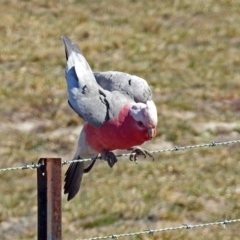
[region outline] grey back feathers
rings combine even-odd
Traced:
[[[127,94],[132,98],[133,98],[135,102],[140,102],[145,103],[152,98],[152,93],[150,87],[149,87],[147,82],[143,79],[134,75],[129,75],[131,74],[115,71],[110,71],[106,72],[94,72],[94,77],[95,75],[96,80],[101,87],[109,91],[114,91],[114,90],[126,93]]]
[[[121,102],[117,105],[111,108],[112,93],[103,89],[96,81],[92,71],[84,57],[81,53],[80,49],[76,45],[72,43],[70,39],[66,37],[62,37],[65,45],[65,50],[67,59],[66,76],[69,99],[69,103],[73,110],[79,114],[84,120],[88,122],[95,127],[99,127],[106,121],[110,118],[115,116],[121,107]]]

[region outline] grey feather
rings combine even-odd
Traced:
[[[65,50],[67,58],[66,76],[70,106],[86,121],[92,125],[96,127],[100,127],[103,122],[107,120],[108,107],[106,103],[107,102],[106,98],[108,94],[103,92],[105,91],[102,87],[98,85],[90,67],[79,49],[76,45],[72,43],[70,39],[66,37],[62,37],[65,46]]]
[[[80,188],[81,183],[83,174],[84,172],[84,163],[82,162],[75,162],[77,163],[72,163],[69,167],[66,173],[64,189],[64,194],[68,194],[68,201],[72,199],[78,192]]]
[[[79,47],[71,41],[68,37],[64,36],[61,37],[63,41],[65,46],[65,52],[67,61],[68,59],[68,58],[71,54],[73,51],[78,53],[81,54],[82,54],[82,53]]]
[[[116,117],[121,109],[126,103],[133,102],[133,97],[131,100],[131,94],[124,90],[124,85],[123,87],[123,91],[119,91],[119,88],[108,88],[102,83],[103,87],[97,82],[93,73],[91,69],[86,60],[82,54],[79,48],[68,38],[63,36],[62,38],[65,46],[65,50],[67,58],[66,76],[69,99],[69,104],[76,113],[86,121],[92,125],[98,128],[106,121],[115,117]],[[113,82],[117,82],[116,81],[115,77]]]
[[[126,73],[114,71],[109,71],[107,72],[94,72],[94,75],[98,84],[103,88],[106,90],[111,91],[119,91],[123,92],[127,94],[132,98],[133,98],[135,102],[141,102],[145,103],[152,98],[152,93],[150,87],[149,87],[147,82],[143,79],[134,75],[131,75]]]

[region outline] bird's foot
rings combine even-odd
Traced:
[[[154,156],[147,150],[139,146],[136,147],[135,147],[128,149],[128,150],[132,151],[129,158],[131,162],[132,161],[134,161],[136,164],[139,156],[143,156],[145,158],[148,156],[152,158],[153,162],[154,160]]]
[[[118,160],[114,153],[112,152],[106,152],[103,154],[101,154],[101,157],[107,161],[108,165],[112,168],[114,165]]]

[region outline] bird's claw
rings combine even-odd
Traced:
[[[112,152],[107,152],[102,155],[100,156],[107,161],[108,165],[112,168],[114,165],[118,160],[114,153]]]
[[[136,164],[139,156],[143,156],[145,158],[148,156],[152,158],[153,162],[154,160],[154,156],[147,150],[140,147],[135,147],[130,149],[128,149],[132,151],[129,158],[131,162],[132,161],[134,161]]]

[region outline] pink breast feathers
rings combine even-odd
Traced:
[[[92,148],[100,153],[106,150],[111,151],[117,149],[127,149],[141,144],[150,139],[147,129],[139,125],[139,123],[129,114],[129,110],[131,106],[126,105],[120,112],[117,118],[106,121],[100,128],[96,128],[89,124],[85,124],[84,130],[86,134],[86,140]]]

